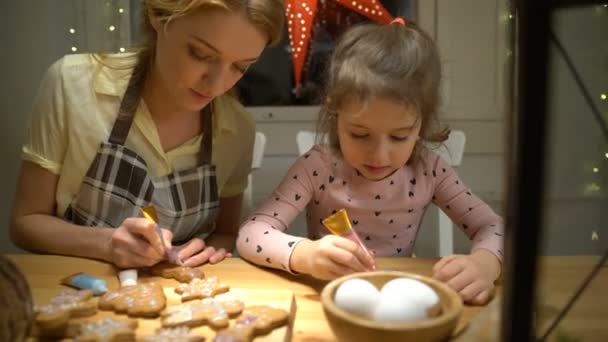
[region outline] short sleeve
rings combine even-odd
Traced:
[[[243,112],[235,115],[243,120],[238,123],[237,129],[233,137],[234,141],[230,144],[235,143],[235,148],[228,151],[219,148],[223,153],[229,153],[232,155],[227,157],[232,160],[231,167],[226,169],[229,173],[226,182],[221,191],[220,197],[230,197],[238,195],[244,192],[248,184],[248,177],[251,171],[251,167],[253,154],[253,148],[255,140],[255,126],[250,114],[241,106],[231,105],[226,109],[239,111]]]
[[[65,100],[65,96],[62,72],[63,58],[53,64],[46,72],[41,83],[34,101],[31,116],[31,122],[28,133],[27,139],[22,149],[22,158],[27,161],[33,162],[55,174],[60,173],[67,145]]]

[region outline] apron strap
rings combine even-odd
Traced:
[[[212,125],[213,103],[214,102],[210,103],[201,110],[202,119],[203,123],[203,139],[201,139],[201,145],[199,149],[199,165],[204,165],[211,164],[212,158]]]
[[[118,115],[110,135],[109,140],[112,144],[124,145],[134,118],[134,114],[140,102],[143,90],[144,80],[147,68],[142,61],[138,61],[130,78],[128,86],[122,99],[119,109]]]
[[[118,114],[109,138],[109,142],[113,144],[124,145],[133,122],[135,113],[141,99],[147,66],[140,60],[135,67],[129,81],[129,83],[121,101]],[[201,110],[203,126],[203,139],[201,139],[201,145],[199,149],[199,165],[211,164],[212,158],[212,125],[213,103],[210,103]]]

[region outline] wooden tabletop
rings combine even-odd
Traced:
[[[320,293],[326,282],[313,279],[306,276],[294,276],[282,271],[278,271],[257,267],[238,258],[229,258],[216,265],[206,265],[202,267],[207,276],[216,276],[232,287],[259,289],[283,289],[293,291],[297,309],[293,326],[293,341],[333,341],[335,338],[326,321],[319,298]],[[538,316],[542,329],[555,316],[599,258],[594,256],[573,256],[571,257],[545,257],[541,259],[541,267]],[[38,289],[59,288],[60,279],[77,272],[85,272],[106,279],[110,288],[117,288],[116,268],[108,264],[87,259],[58,256],[23,254],[21,255],[7,255],[21,270],[25,275],[34,293]],[[560,331],[565,335],[586,341],[608,341],[608,270],[605,266],[590,287],[581,297],[560,327]],[[386,269],[404,271],[430,276],[433,264],[438,260],[434,258],[377,258],[379,269]],[[477,315],[484,307],[465,306],[459,327],[464,327],[472,320],[486,315]],[[495,326],[493,330],[498,333],[499,327]],[[499,285],[498,294],[502,293]]]

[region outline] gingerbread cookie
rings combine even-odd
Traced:
[[[183,342],[201,342],[205,339],[203,336],[197,335],[191,332],[189,328],[185,326],[169,328],[163,328],[157,329],[155,335],[148,336],[143,339],[144,342],[172,342],[176,341]]]
[[[156,283],[143,283],[136,285],[123,287],[116,291],[109,292],[102,296],[99,301],[99,308],[103,310],[112,310],[118,313],[126,313],[131,317],[146,317],[151,318],[158,317],[159,313],[165,308],[166,300],[162,287]]]
[[[75,322],[70,324],[70,332],[69,336],[78,342],[124,341],[135,341],[135,330],[138,325],[138,321],[133,319],[120,320],[108,317],[98,321],[88,322]]]
[[[197,299],[202,299],[210,297],[229,291],[229,286],[223,283],[219,282],[218,277],[210,277],[212,278],[200,279],[194,279],[190,282],[186,284],[181,284],[175,288],[175,292],[181,295],[182,301],[185,301]]]
[[[223,300],[212,298],[206,298],[202,300],[169,307],[161,314],[161,326],[166,327],[188,326],[193,327],[208,324],[214,329],[218,329],[227,327],[229,323],[229,318],[235,316],[242,312],[244,305],[240,300]]]
[[[92,300],[93,294],[91,290],[80,290],[66,289],[61,291],[54,297],[50,300],[48,304],[34,307],[36,328],[38,335],[48,337],[61,337],[65,336],[68,326],[68,322],[70,318],[90,316],[97,312],[96,302]]]
[[[252,340],[255,336],[267,334],[274,329],[287,323],[288,317],[288,313],[284,310],[265,305],[247,306],[243,311],[236,321],[233,327],[219,331],[214,339],[215,342],[247,342]]]
[[[199,278],[201,279],[205,277],[203,271],[199,268],[194,268],[183,266],[176,265],[166,262],[162,262],[149,268],[150,273],[156,276],[160,276],[164,278],[171,278],[176,280],[182,283],[187,283],[195,279]]]

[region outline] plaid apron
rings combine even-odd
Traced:
[[[141,97],[141,87],[135,86],[137,77],[143,77],[144,73],[138,67],[134,70],[125,94],[137,94],[132,97],[124,96],[108,142],[102,142],[94,160],[88,170],[79,191],[63,215],[65,219],[79,225],[90,226],[119,227],[126,218],[142,216],[140,209],[153,204],[156,210],[160,227],[169,229],[173,232],[175,244],[185,243],[194,236],[204,238],[213,231],[215,219],[219,211],[219,203],[216,180],[216,166],[211,164],[212,156],[212,112],[209,108],[212,104],[205,107],[201,112],[204,127],[197,167],[153,179],[150,175],[145,161],[134,151],[124,145]]]

